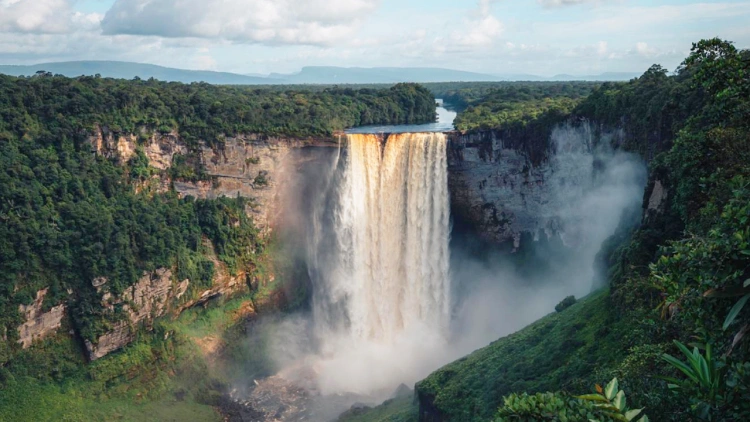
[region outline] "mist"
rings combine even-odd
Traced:
[[[389,179],[388,190],[363,192],[379,177],[371,164],[377,157],[368,155],[363,169],[352,165],[352,147],[303,153],[316,156],[299,169],[301,175],[287,188],[284,211],[286,237],[306,264],[311,285],[310,308],[274,323],[270,352],[280,376],[315,393],[320,404],[331,398],[332,406],[319,415],[332,418],[355,402],[376,404],[392,396],[399,384],[410,386],[441,366],[520,329],[547,314],[566,296],[582,297],[603,286],[605,281],[596,271],[595,260],[603,242],[624,222],[640,206],[646,179],[645,164],[636,156],[611,148],[607,139],[595,146],[587,126],[560,125],[552,132],[546,186],[549,204],[542,212],[539,231],[526,234],[517,251],[476,254],[465,234],[451,233],[450,221],[442,223],[440,187],[414,183],[410,174],[418,167],[427,173],[418,180],[445,183],[445,163],[438,152],[418,152],[429,161],[417,166],[414,155],[394,155],[391,162],[382,164],[385,170],[404,179]],[[427,138],[411,138],[409,142],[446,142],[434,136]],[[526,260],[542,262],[529,272]],[[359,202],[343,207],[341,203],[360,196]],[[372,196],[390,195],[392,190],[398,194],[383,201]],[[370,178],[352,185],[352,179],[364,175]],[[363,229],[366,217],[379,220]],[[445,223],[447,232],[444,239],[439,233]],[[446,286],[439,280],[445,269]],[[445,255],[440,249],[443,242],[448,249]],[[410,208],[412,201],[417,201],[420,207]],[[403,165],[403,174],[393,169]],[[390,228],[414,235],[393,232]],[[366,154],[381,153],[374,149]]]

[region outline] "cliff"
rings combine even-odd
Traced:
[[[107,127],[98,127],[89,139],[93,151],[123,164],[132,158],[137,148],[141,148],[148,160],[150,166],[160,171],[157,184],[159,190],[173,189],[181,195],[204,199],[214,199],[218,197],[243,197],[251,199],[252,204],[246,210],[258,228],[267,235],[271,232],[279,212],[283,189],[295,172],[297,158],[294,151],[307,146],[336,147],[342,134],[338,134],[331,138],[313,137],[305,138],[279,137],[255,134],[245,134],[225,138],[220,147],[209,147],[204,144],[196,151],[190,151],[176,132],[134,135],[113,133]],[[191,152],[198,156],[196,162],[189,163],[204,172],[205,180],[192,181],[171,179],[166,171],[172,167],[176,156],[187,157]]]
[[[544,236],[549,238],[570,236],[580,228],[569,218],[570,205],[580,198],[584,189],[590,187],[605,158],[624,136],[622,130],[606,130],[587,120],[572,120],[554,127],[549,135],[532,138],[523,133],[500,130],[450,134],[448,162],[449,168],[449,189],[451,193],[451,212],[458,230],[467,230],[475,237],[508,250],[518,250],[524,232],[534,239]]]
[[[23,316],[25,322],[18,327],[19,341],[23,348],[28,348],[36,340],[41,339],[53,333],[61,327],[65,314],[66,308],[65,304],[57,305],[46,311],[43,310],[43,301],[48,292],[48,289],[44,289],[37,292],[35,299],[31,305],[19,305],[19,311]]]
[[[548,138],[529,138],[528,134],[499,131],[448,134],[448,178],[452,215],[457,229],[466,230],[490,243],[512,251],[520,249],[523,238],[558,237],[573,246],[580,235],[581,215],[571,215],[570,204],[581,198],[581,192],[569,190],[572,185],[589,185],[597,170],[598,144],[617,144],[622,133],[602,130],[588,121],[572,121],[556,127]],[[300,208],[299,200],[290,204],[284,192],[304,190],[302,178],[314,177],[316,164],[325,165],[344,134],[337,134],[333,139],[278,137],[248,134],[225,138],[219,147],[202,146],[191,150],[176,132],[126,134],[114,132],[105,127],[97,127],[87,141],[93,152],[124,166],[140,152],[146,157],[153,174],[138,189],[151,189],[155,192],[174,191],[180,195],[204,199],[244,197],[249,199],[245,211],[266,239],[272,235],[285,209]],[[91,281],[101,296],[103,307],[113,313],[115,308],[123,311],[107,332],[85,343],[90,360],[97,359],[133,340],[138,327],[147,326],[155,318],[174,313],[218,295],[231,295],[257,288],[258,284],[267,282],[244,270],[233,274],[214,255],[210,258],[216,269],[211,285],[196,291],[189,279],[179,280],[173,268],[161,268],[143,274],[135,284],[116,297],[109,294],[106,279],[100,278]],[[55,332],[63,319],[66,307],[60,302],[48,316],[37,311],[26,318],[22,343],[26,348],[35,340]],[[187,179],[176,177],[172,170],[177,162],[186,162],[201,176]],[[657,193],[652,202],[658,202],[661,193]]]

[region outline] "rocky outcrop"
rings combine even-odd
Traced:
[[[342,134],[329,138],[304,138],[276,137],[254,134],[244,134],[224,139],[220,146],[202,146],[198,155],[199,165],[208,180],[192,181],[170,180],[165,173],[146,183],[158,192],[168,191],[171,185],[181,196],[191,196],[203,199],[212,199],[220,197],[243,197],[251,199],[246,210],[262,233],[268,234],[274,226],[281,207],[281,192],[298,164],[296,150],[312,145],[328,147],[337,146]],[[148,158],[150,166],[162,171],[171,168],[175,155],[185,155],[189,151],[177,132],[146,134],[120,134],[99,126],[88,139],[93,152],[125,165],[140,147]],[[139,191],[145,187],[136,186]]]
[[[143,142],[139,142],[139,136],[135,134],[126,134],[113,132],[108,127],[96,127],[88,141],[93,151],[98,154],[115,160],[121,164],[127,163],[135,153],[139,145],[147,157],[151,166],[161,170],[168,169],[172,165],[174,154],[187,154],[187,148],[180,140],[179,135],[175,132],[147,134],[143,131],[140,136]]]
[[[204,247],[210,251],[209,257],[214,263],[215,273],[210,287],[188,293],[191,284],[189,279],[177,281],[170,269],[161,268],[151,272],[145,272],[139,280],[120,295],[116,296],[109,292],[106,278],[100,277],[93,279],[92,284],[101,295],[102,307],[112,313],[120,307],[125,317],[114,324],[111,329],[97,338],[96,342],[84,341],[89,360],[96,360],[132,342],[138,329],[143,326],[149,327],[155,319],[169,313],[176,315],[186,309],[219,296],[229,296],[248,291],[252,284],[258,285],[259,280],[248,280],[247,272],[240,272],[235,275],[230,274],[223,263],[217,259],[210,242],[206,241]]]
[[[294,167],[294,163],[291,159],[293,150],[304,145],[303,141],[285,138],[266,138],[253,135],[245,135],[234,138],[227,138],[221,148],[213,148],[203,147],[201,151],[201,164],[206,174],[212,177],[213,181],[186,182],[174,181],[175,190],[181,195],[212,199],[223,196],[230,197],[243,197],[252,199],[246,211],[252,216],[255,225],[264,233],[268,233],[275,222],[275,216],[279,214],[280,198],[283,187]]]
[[[652,220],[657,216],[663,212],[667,203],[668,195],[668,190],[662,183],[660,180],[656,179],[653,182],[647,204],[645,206],[644,221],[648,222]]]
[[[244,197],[249,199],[246,210],[262,233],[268,235],[277,221],[283,207],[282,192],[302,159],[298,151],[312,145],[329,147],[338,145],[339,135],[333,139],[302,139],[246,134],[226,138],[219,146],[202,146],[198,151],[189,150],[177,132],[128,134],[117,133],[106,127],[96,127],[89,139],[92,151],[124,165],[140,150],[145,154],[151,167],[159,171],[151,178],[134,186],[137,191],[162,192],[174,189],[179,195],[211,200],[220,197]],[[232,275],[213,253],[208,257],[214,261],[215,274],[211,286],[200,290],[190,284],[190,280],[175,280],[171,271],[163,268],[143,275],[138,281],[119,296],[110,293],[105,278],[99,277],[92,282],[102,296],[102,306],[114,316],[116,308],[120,319],[94,341],[85,341],[89,360],[95,360],[133,341],[138,327],[150,325],[154,319],[171,312],[177,314],[183,310],[222,295],[232,295],[256,287],[263,282],[243,272]],[[195,181],[171,180],[167,171],[174,164],[176,155],[186,156],[190,165],[199,166],[204,180]]]
[[[169,269],[162,268],[152,272],[146,272],[136,283],[125,290],[122,295],[116,297],[108,292],[106,278],[100,277],[93,280],[92,284],[102,295],[102,307],[110,311],[114,311],[116,305],[120,306],[127,317],[115,323],[112,329],[98,338],[95,344],[86,339],[85,344],[90,361],[95,360],[102,357],[111,352],[120,348],[134,340],[137,327],[141,322],[150,322],[154,319],[165,314],[172,291],[175,290],[175,295],[179,294],[173,286],[172,273]]]
[[[49,289],[44,289],[37,292],[35,300],[29,305],[19,305],[19,312],[23,315],[25,322],[18,327],[19,340],[18,341],[24,349],[30,347],[34,341],[41,339],[55,333],[61,327],[66,308],[64,304],[55,306],[46,312],[42,312],[44,299]]]

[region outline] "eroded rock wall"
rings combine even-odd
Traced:
[[[43,301],[49,289],[44,289],[37,292],[35,299],[30,305],[19,305],[19,312],[23,315],[25,322],[18,327],[19,340],[18,341],[24,349],[30,347],[34,341],[42,339],[54,333],[61,327],[66,310],[66,306],[62,304],[53,307],[47,311],[43,313]]]
[[[525,141],[513,138],[512,132],[490,131],[466,134],[454,133],[450,135],[448,162],[449,168],[449,188],[451,195],[451,211],[457,226],[470,230],[472,234],[490,243],[514,250],[520,246],[522,234],[527,233],[537,240],[541,235],[573,238],[576,230],[567,211],[572,197],[580,196],[583,188],[590,185],[598,169],[598,152],[616,145],[624,135],[621,131],[602,132],[587,121],[575,121],[556,126],[547,138]]]
[[[269,234],[276,223],[281,208],[282,191],[295,171],[296,165],[294,151],[310,143],[312,141],[287,138],[264,137],[256,135],[244,135],[226,139],[222,148],[202,147],[200,156],[203,169],[214,180],[194,182],[174,181],[174,188],[180,195],[211,199],[223,196],[230,197],[245,197],[251,200],[247,208],[248,213],[262,233]]]
[[[161,268],[151,272],[145,272],[139,280],[119,295],[114,295],[109,291],[107,278],[100,277],[93,280],[92,284],[101,296],[101,306],[111,314],[119,307],[124,317],[114,324],[111,329],[97,338],[95,342],[86,340],[85,344],[89,360],[96,360],[132,342],[140,326],[148,326],[156,319],[169,313],[176,315],[186,309],[218,296],[230,296],[244,292],[248,292],[252,285],[263,281],[254,279],[245,271],[241,271],[234,275],[230,274],[225,265],[216,257],[215,253],[210,253],[209,257],[214,263],[215,272],[210,286],[190,292],[191,283],[189,279],[178,280],[171,269]],[[206,240],[206,248],[212,251],[212,246]]]

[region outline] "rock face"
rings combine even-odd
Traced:
[[[24,349],[30,347],[35,340],[41,339],[56,332],[58,328],[62,325],[62,321],[65,315],[65,305],[60,305],[53,307],[48,312],[42,312],[42,304],[49,289],[44,289],[36,292],[36,297],[33,303],[29,305],[19,305],[19,312],[24,316],[25,321],[22,325],[18,327],[19,338],[18,343],[20,343]]]
[[[108,292],[106,278],[100,277],[93,280],[92,284],[102,296],[102,307],[112,312],[116,307],[121,306],[126,318],[114,324],[111,330],[100,336],[95,343],[85,340],[89,360],[96,360],[128,344],[133,341],[138,327],[144,325],[148,326],[157,318],[165,315],[169,312],[178,313],[190,307],[221,295],[229,296],[250,289],[245,271],[233,276],[227,272],[225,265],[212,253],[210,257],[214,263],[215,273],[211,286],[189,297],[185,296],[190,284],[190,280],[176,280],[171,269],[161,268],[151,272],[145,272],[139,280],[120,295],[115,296]],[[210,245],[205,245],[210,249]]]
[[[653,181],[653,185],[645,208],[644,218],[647,222],[663,212],[668,198],[668,190],[659,179]]]
[[[106,279],[99,277],[92,282],[99,292],[103,292],[102,305],[105,309],[113,310],[116,305],[121,305],[128,318],[124,320],[117,322],[111,330],[98,338],[95,345],[86,339],[85,344],[90,360],[96,360],[134,340],[137,325],[143,322],[150,322],[154,319],[165,314],[169,300],[173,291],[175,296],[179,294],[172,281],[172,272],[168,269],[162,268],[150,273],[146,273],[133,285],[124,291],[121,296],[115,297],[107,291]]]
[[[121,164],[126,164],[135,153],[138,146],[138,137],[134,134],[117,134],[104,127],[97,127],[89,138],[89,142],[94,152],[105,157],[114,159]],[[168,133],[156,133],[148,136],[142,146],[144,152],[148,159],[151,166],[161,170],[169,168],[175,154],[187,154],[187,147],[181,142],[177,133],[173,131]]]
[[[177,132],[148,134],[142,131],[141,135],[116,133],[105,127],[98,127],[88,139],[93,152],[111,159],[123,166],[141,149],[152,167],[162,172],[142,186],[134,186],[139,190],[155,185],[157,193],[174,189],[179,195],[207,199],[222,197],[244,197],[249,199],[246,211],[263,234],[269,235],[277,221],[283,207],[282,192],[303,158],[297,152],[307,146],[337,146],[341,135],[332,139],[300,139],[247,134],[226,138],[220,147],[203,146],[199,151],[190,151]],[[175,280],[170,269],[163,268],[144,275],[121,295],[115,298],[108,290],[105,278],[97,278],[91,282],[102,296],[102,306],[112,312],[117,308],[124,312],[124,316],[94,342],[86,341],[86,348],[90,360],[95,360],[133,341],[138,327],[151,324],[153,320],[170,312],[178,313],[187,308],[220,295],[232,295],[256,286],[260,280],[249,280],[246,273],[231,275],[213,253],[215,273],[212,285],[204,290],[186,295],[190,286],[190,280]],[[209,180],[189,181],[171,180],[166,172],[172,165],[176,155],[189,155],[194,159],[197,155],[200,167]]]
[[[572,198],[581,194],[581,187],[590,185],[597,170],[596,151],[597,145],[616,144],[623,134],[618,132],[595,133],[589,122],[583,121],[557,126],[547,140],[535,140],[534,145],[502,137],[513,135],[495,131],[467,134],[454,133],[450,135],[448,162],[449,168],[449,189],[451,197],[451,213],[457,226],[469,229],[473,234],[490,243],[504,246],[510,250],[518,249],[523,232],[537,239],[540,235],[564,237],[565,231],[572,235],[569,215],[565,215]]]
[[[211,180],[193,182],[176,180],[171,182],[164,174],[157,180],[158,191],[168,191],[170,183],[180,195],[206,199],[241,196],[251,200],[246,212],[253,217],[255,225],[265,234],[269,234],[279,213],[282,190],[295,170],[298,150],[311,145],[328,147],[336,146],[343,135],[339,134],[330,139],[274,137],[254,134],[244,134],[226,138],[221,147],[212,148],[204,145],[199,152],[200,165]],[[165,170],[170,168],[176,155],[184,155],[188,153],[187,147],[176,132],[160,133],[139,137],[133,134],[117,134],[104,127],[95,130],[89,141],[93,152],[112,159],[121,164],[126,164],[140,147],[149,160],[149,165],[159,170]]]
[[[309,141],[286,138],[263,137],[256,135],[243,135],[235,138],[228,138],[221,149],[212,149],[205,146],[201,151],[201,163],[206,173],[214,178],[214,182],[174,182],[175,189],[180,195],[211,199],[223,196],[230,197],[243,197],[252,199],[247,211],[253,219],[256,226],[267,235],[275,224],[281,205],[281,194],[295,168],[294,151],[307,145]]]

